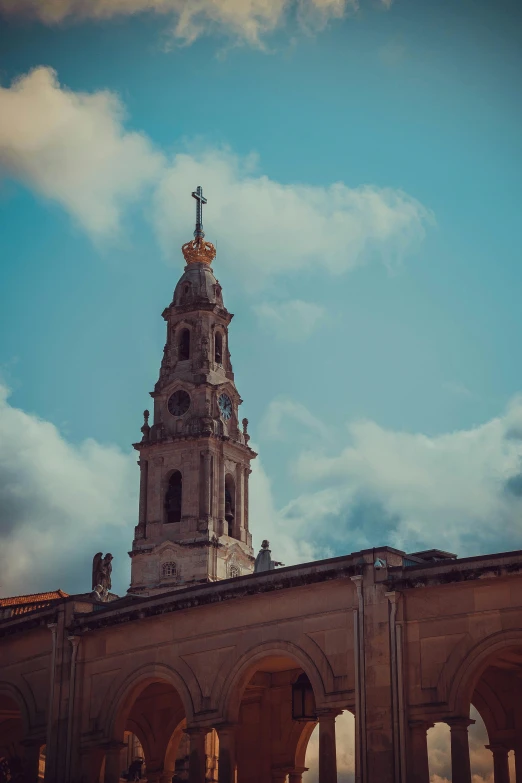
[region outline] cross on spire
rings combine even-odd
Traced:
[[[202,219],[202,206],[207,203],[207,199],[203,195],[203,191],[201,186],[198,186],[196,191],[192,192],[192,197],[196,199],[197,204],[196,209],[196,226],[194,236],[197,239],[201,239],[206,235],[204,235]]]

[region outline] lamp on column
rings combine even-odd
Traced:
[[[292,719],[298,721],[317,721],[315,700],[312,686],[306,674],[302,673],[292,685]]]

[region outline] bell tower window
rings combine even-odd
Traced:
[[[221,332],[216,332],[215,337],[215,347],[214,352],[215,362],[222,365],[222,349],[223,341]]]
[[[171,523],[180,522],[181,518],[182,498],[182,476],[180,471],[175,470],[169,478],[167,490],[165,496],[165,523]]]
[[[184,329],[180,332],[179,339],[179,361],[188,360],[190,357],[190,329]]]
[[[225,478],[225,518],[228,523],[228,534],[232,537],[234,529],[235,509],[235,483],[233,477],[228,473]]]

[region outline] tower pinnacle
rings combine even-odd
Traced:
[[[198,186],[196,191],[192,192],[192,197],[196,199],[197,204],[196,209],[196,225],[194,233],[194,239],[188,242],[182,246],[182,251],[187,264],[194,263],[204,263],[210,265],[214,259],[216,254],[215,246],[211,243],[204,240],[205,235],[203,230],[202,215],[202,206],[207,203],[207,199],[203,195],[203,190],[201,186]]]
[[[216,253],[215,247],[203,238],[202,207],[206,202],[200,185],[192,194],[197,203],[195,236],[181,248],[187,264],[176,285],[171,303],[162,313],[166,326],[166,339],[158,380],[151,395],[154,401],[153,412],[144,411],[140,442],[133,445],[140,455],[140,494],[139,515],[132,547],[131,590],[133,594],[152,594],[189,585],[230,578],[252,572],[254,561],[248,518],[248,493],[251,461],[256,455],[249,445],[248,422],[240,420],[239,407],[242,401],[235,384],[229,348],[228,329],[233,316],[224,306],[222,290],[211,266]]]
[[[203,239],[205,235],[203,230],[202,215],[202,206],[207,203],[207,199],[203,197],[203,191],[201,186],[198,186],[196,191],[192,192],[192,197],[195,198],[197,203],[196,208],[196,225],[194,233],[194,237],[197,239]]]

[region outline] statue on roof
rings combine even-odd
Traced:
[[[107,598],[112,586],[111,579],[113,554],[107,553],[104,558],[102,552],[98,552],[93,558],[92,577],[92,591],[102,596],[99,600],[107,600]]]
[[[272,570],[277,566],[285,566],[280,562],[271,560],[271,551],[269,548],[269,540],[263,540],[262,542],[261,549],[256,558],[254,568],[254,573],[257,573]]]

